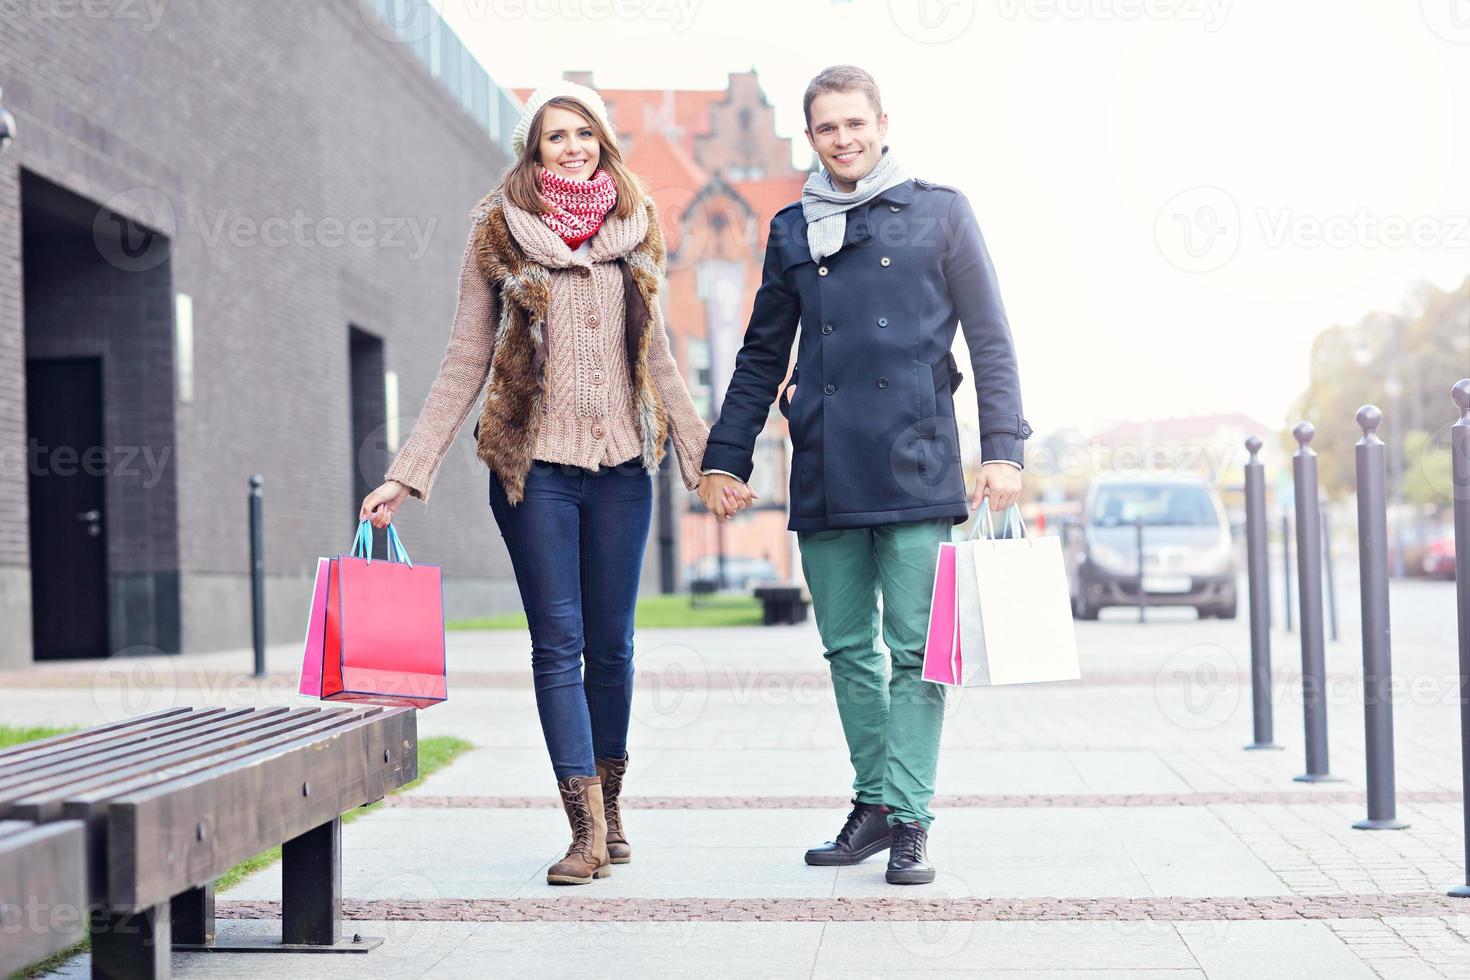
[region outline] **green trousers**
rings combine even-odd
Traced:
[[[873,527],[798,533],[799,547],[816,621],[830,667],[838,710],[855,772],[854,788],[859,802],[886,804],[892,811],[889,823],[918,821],[927,829],[933,818],[928,806],[933,794],[944,711],[945,689],[922,679],[922,665],[938,546],[951,538],[951,518]],[[877,646],[880,593],[882,597],[882,628],[892,670]]]

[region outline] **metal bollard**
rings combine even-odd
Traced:
[[[1285,632],[1294,632],[1292,586],[1292,561],[1291,546],[1292,532],[1289,514],[1283,513],[1281,524],[1283,543],[1283,572],[1284,624]]]
[[[1331,528],[1329,514],[1325,501],[1319,501],[1319,507],[1322,548],[1322,558],[1325,580],[1325,587],[1328,615],[1329,636],[1334,643],[1339,640],[1339,621],[1331,543]]]
[[[1270,641],[1270,596],[1268,540],[1265,506],[1264,468],[1257,455],[1263,443],[1257,436],[1250,436],[1245,444],[1251,456],[1245,466],[1246,542],[1250,629],[1253,718],[1253,743],[1244,747],[1249,750],[1280,749],[1274,742],[1271,691]]]
[[[1392,720],[1390,627],[1388,585],[1385,445],[1376,434],[1383,415],[1376,406],[1366,405],[1358,410],[1356,420],[1364,435],[1355,447],[1359,550],[1368,817],[1351,825],[1358,829],[1401,829],[1409,825],[1395,818],[1394,765]]]
[[[262,502],[262,475],[256,474],[250,477],[249,512],[251,567],[252,619],[252,633],[254,657],[254,678],[266,677],[265,646],[265,615]]]
[[[1136,520],[1136,544],[1138,567],[1138,621],[1143,624],[1146,620],[1145,563],[1144,536],[1144,524],[1141,517]]]
[[[1464,810],[1466,853],[1466,884],[1452,888],[1448,894],[1458,897],[1470,897],[1470,377],[1459,381],[1453,388],[1452,397],[1460,416],[1452,427],[1452,466],[1454,531],[1455,539],[1459,677],[1459,698],[1461,717],[1462,784],[1464,792]]]
[[[1313,782],[1335,780],[1329,773],[1327,707],[1325,684],[1325,655],[1323,634],[1320,530],[1316,512],[1318,496],[1317,457],[1308,444],[1315,434],[1311,423],[1301,422],[1292,430],[1299,447],[1293,458],[1293,467],[1298,565],[1298,586],[1302,664],[1302,691],[1306,744],[1306,772],[1295,777],[1296,781]]]

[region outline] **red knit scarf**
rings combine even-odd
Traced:
[[[617,184],[606,170],[598,169],[591,178],[584,180],[569,179],[558,175],[543,167],[538,172],[541,197],[556,210],[552,213],[540,213],[541,220],[564,240],[569,248],[574,249],[592,237],[602,225],[605,217],[617,203]]]

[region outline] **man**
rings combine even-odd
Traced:
[[[1020,494],[1023,441],[1032,432],[1022,415],[1016,359],[995,276],[970,205],[959,191],[908,177],[884,144],[888,123],[874,79],[859,67],[835,66],[815,76],[805,94],[806,135],[824,170],[809,177],[801,200],[773,217],[762,276],[743,345],[703,459],[703,502],[724,521],[749,503],[753,448],[783,381],[798,323],[802,324],[796,367],[779,406],[789,419],[793,449],[789,528],[795,532],[855,774],[853,808],[836,839],[806,852],[808,865],[849,865],[889,849],[887,882],[906,885],[933,881],[926,845],[944,707],[944,689],[922,680],[922,661],[938,546],[969,516],[952,396],[962,377],[950,353],[958,320],[964,331],[978,394],[982,466],[968,505],[1004,511]],[[881,592],[883,636],[891,657],[891,680],[876,646]]]

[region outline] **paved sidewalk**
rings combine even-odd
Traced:
[[[1242,752],[1251,730],[1246,624],[1163,614],[1141,626],[1122,613],[1078,625],[1086,675],[1082,683],[961,691],[949,706],[931,853],[941,873],[932,887],[887,887],[879,858],[846,870],[804,867],[801,849],[833,834],[846,810],[848,766],[815,629],[806,627],[640,632],[627,822],[636,860],[586,888],[550,889],[543,873],[567,839],[537,725],[522,633],[451,634],[451,701],[421,714],[422,734],[460,734],[478,747],[387,807],[343,829],[348,930],[390,939],[367,957],[175,955],[177,976],[496,976],[545,969],[575,950],[608,976],[916,976],[945,972],[1014,977],[1470,977],[1470,904],[1443,895],[1464,873],[1452,587],[1408,582],[1394,588],[1398,814],[1412,826],[1396,833],[1351,830],[1365,814],[1359,652],[1346,609],[1342,639],[1328,649],[1332,784],[1293,783],[1303,763],[1296,636],[1275,634],[1277,752]],[[233,674],[245,653],[46,667],[0,677],[0,709],[11,723],[88,722],[174,703],[292,702],[296,650],[273,649],[264,685]],[[278,929],[279,869],[267,869],[219,897],[222,934]],[[86,976],[85,956],[59,975]]]

